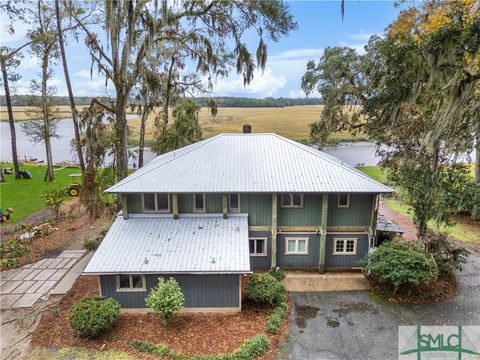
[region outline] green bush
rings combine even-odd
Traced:
[[[283,319],[288,313],[288,305],[286,301],[283,301],[276,305],[267,318],[266,327],[266,332],[270,334],[277,334],[280,329],[281,324]]]
[[[269,304],[273,305],[277,304],[281,302],[285,299],[285,288],[275,277],[268,273],[255,273],[250,275],[248,284],[247,289],[247,297],[251,300],[257,302],[269,303]]]
[[[173,277],[166,281],[164,278],[159,278],[159,282],[151,291],[146,300],[146,304],[151,308],[153,312],[163,320],[166,325],[174,318],[174,314],[184,306],[184,296],[178,283]]]
[[[66,191],[62,188],[53,189],[45,190],[42,195],[42,199],[45,206],[52,211],[57,219],[60,217],[60,208],[62,204],[66,201],[67,197]]]
[[[369,256],[366,269],[374,278],[387,285],[394,287],[395,291],[402,287],[415,286],[427,284],[436,279],[438,275],[438,268],[432,255],[424,251],[413,243],[401,240],[384,242],[374,253]]]
[[[431,232],[427,235],[427,239],[425,245],[427,251],[432,254],[440,271],[444,271],[448,273],[452,273],[455,271],[462,271],[464,263],[465,264],[470,253],[467,249],[461,246],[457,246],[451,242],[449,240],[445,234],[438,234]]]
[[[271,269],[268,273],[275,277],[278,281],[280,281],[284,279],[286,275],[285,271],[284,271],[278,267],[274,269]]]
[[[99,296],[87,296],[75,302],[71,309],[69,317],[70,326],[77,331],[82,336],[90,338],[98,335],[103,331],[110,327],[119,317],[121,306],[115,299]]]

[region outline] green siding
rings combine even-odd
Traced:
[[[207,213],[222,213],[223,211],[223,195],[221,194],[206,194],[206,209]]]
[[[271,226],[272,222],[272,194],[241,194],[241,213],[248,213],[249,226]]]
[[[128,211],[130,214],[141,213],[142,211],[141,198],[142,200],[141,194],[128,194],[127,197],[127,207]]]
[[[193,194],[178,194],[178,201],[179,213],[193,213]]]
[[[372,203],[374,194],[351,194],[350,201],[350,208],[340,208],[337,206],[338,202],[336,194],[329,194],[329,201],[327,221],[327,226],[369,226],[371,221]]]
[[[281,208],[281,200],[279,196],[278,215],[278,226],[318,226],[321,224],[322,196],[321,194],[304,194],[304,208]]]

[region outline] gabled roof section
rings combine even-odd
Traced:
[[[118,216],[83,272],[86,275],[98,274],[143,273],[213,273],[221,274],[242,273],[250,273],[250,266],[248,236],[248,214],[241,214],[229,215],[228,219],[223,219],[222,214],[182,215],[177,219],[173,219],[172,215],[143,215],[131,215],[127,221],[122,216]]]
[[[340,192],[359,193],[386,193],[395,191],[389,187],[378,182],[338,159],[313,148],[274,134],[253,134],[221,134],[160,156],[107,190],[113,193],[139,193],[146,192],[185,193],[203,192],[210,193],[243,192],[277,193],[290,192],[299,192],[306,193],[313,192],[336,193]]]

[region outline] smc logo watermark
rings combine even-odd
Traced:
[[[480,359],[480,326],[418,326],[399,326],[398,348],[400,360],[421,360],[426,359],[433,360],[440,359],[463,360]]]

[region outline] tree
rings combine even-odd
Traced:
[[[159,278],[159,282],[150,292],[146,299],[146,303],[152,310],[159,317],[168,325],[173,318],[175,313],[184,306],[184,296],[178,283],[173,277],[166,281],[164,278]]]
[[[211,76],[226,75],[231,66],[235,64],[238,72],[243,74],[245,83],[251,82],[255,67],[251,53],[242,41],[242,36],[247,30],[254,29],[260,38],[257,54],[257,66],[261,68],[265,66],[267,52],[264,35],[275,41],[297,27],[284,2],[270,1],[233,1],[227,3],[183,0],[170,7],[164,2],[160,13],[155,6],[150,6],[144,1],[105,1],[104,14],[105,28],[109,45],[104,47],[99,37],[88,28],[76,15],[71,16],[82,28],[86,35],[86,42],[93,60],[100,72],[114,85],[116,94],[115,109],[115,129],[118,141],[116,146],[117,174],[119,180],[127,175],[127,123],[125,111],[133,87],[139,83],[143,72],[141,70],[145,59],[154,46],[160,44],[165,51],[159,51],[156,55],[164,60],[172,54],[172,49],[181,48],[197,63],[197,73]]]
[[[177,149],[184,146],[194,143],[202,139],[202,130],[198,120],[198,114],[201,108],[195,101],[191,99],[183,100],[175,107],[172,114],[174,119],[173,124],[168,128],[165,134],[157,140],[152,149],[157,153],[162,153]]]
[[[59,41],[59,45],[62,62],[66,84],[72,115],[72,119],[74,126],[75,142],[75,146],[78,158],[81,171],[83,176],[85,173],[85,167],[81,143],[79,126],[77,117],[78,113],[75,105],[75,101],[73,93],[72,85],[71,85],[67,61],[64,42],[64,33],[62,29],[59,0],[55,0],[55,11],[57,31]]]

